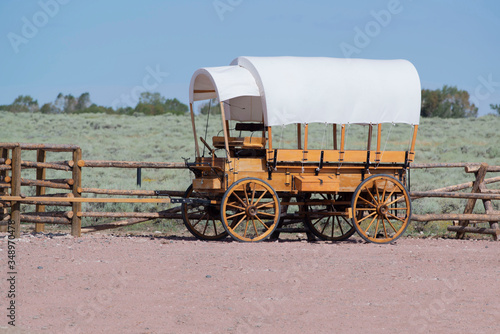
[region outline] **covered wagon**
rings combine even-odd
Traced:
[[[420,113],[420,82],[416,69],[407,60],[378,60],[288,57],[238,57],[228,66],[204,68],[197,70],[192,76],[189,93],[196,157],[188,165],[194,176],[192,184],[186,192],[185,198],[205,198],[202,202],[185,200],[182,208],[184,224],[198,238],[212,240],[230,236],[239,241],[260,241],[270,237],[289,222],[302,222],[307,230],[322,240],[344,240],[357,232],[365,240],[377,243],[392,242],[403,234],[410,221],[411,203],[407,188],[409,164],[413,161]],[[195,123],[194,102],[217,99],[221,113],[220,132],[209,138],[197,135],[203,131]],[[400,150],[386,150],[382,132],[385,126],[396,123],[409,125],[408,146]],[[346,147],[349,127],[360,124],[364,132],[364,144],[362,148],[353,149]],[[321,143],[317,140],[318,124],[321,124]],[[283,145],[283,131],[288,138]]]

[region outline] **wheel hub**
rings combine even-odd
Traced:
[[[386,204],[382,204],[377,207],[377,212],[379,215],[386,216],[389,211],[389,209]]]
[[[246,212],[247,216],[251,217],[255,217],[256,216],[258,211],[256,206],[252,205],[251,205],[246,208]]]

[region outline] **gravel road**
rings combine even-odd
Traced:
[[[424,239],[403,238],[390,245],[367,244],[356,238],[342,243],[308,242],[297,240],[244,244],[230,241],[204,242],[185,237],[119,236],[108,234],[96,234],[75,238],[68,235],[38,235],[26,234],[16,241],[16,331],[7,328],[8,279],[6,234],[1,234],[0,241],[2,272],[2,319],[0,333],[294,333],[498,333],[500,329],[500,302],[498,288],[500,273],[500,243],[486,240]]]

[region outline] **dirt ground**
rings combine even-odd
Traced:
[[[430,333],[498,333],[500,329],[500,304],[498,282],[500,275],[500,243],[486,240],[423,239],[402,238],[394,244],[378,245],[365,243],[357,238],[341,243],[309,243],[304,240],[291,240],[245,244],[230,241],[204,242],[187,237],[115,236],[108,234],[95,234],[77,238],[66,235],[24,235],[16,241],[16,330],[7,329],[7,277],[7,240],[4,233],[0,239],[2,278],[1,333]]]

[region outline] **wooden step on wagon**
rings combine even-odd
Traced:
[[[228,66],[199,69],[193,74],[190,85],[190,105],[196,153],[195,161],[187,165],[196,177],[184,196],[182,207],[183,220],[189,231],[200,239],[215,240],[230,236],[238,241],[251,242],[267,239],[288,222],[303,221],[311,233],[322,240],[345,240],[356,232],[366,241],[378,243],[388,243],[394,241],[404,233],[410,221],[411,201],[406,187],[408,166],[413,161],[420,111],[420,81],[414,66],[406,60],[378,60],[282,57],[239,57]],[[211,138],[197,136],[193,103],[210,99],[218,99],[221,112],[221,132]],[[390,151],[381,148],[383,123],[402,123],[411,125],[410,144],[406,150]],[[366,128],[366,149],[359,150],[346,149],[347,129],[356,123]],[[311,124],[324,123],[332,144],[320,147],[312,141]],[[293,147],[282,148],[273,135],[285,127],[293,131],[296,139]],[[189,201],[192,196],[199,200]]]

